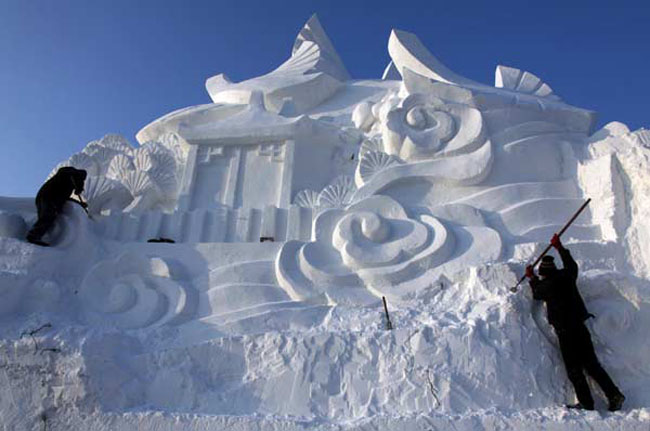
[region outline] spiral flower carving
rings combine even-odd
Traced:
[[[159,258],[149,258],[130,252],[125,252],[115,259],[102,261],[95,265],[83,279],[80,291],[80,296],[83,303],[86,317],[89,323],[126,328],[137,328],[176,322],[184,315],[188,314],[191,303],[188,299],[188,292],[170,277],[169,270],[165,261]]]
[[[384,113],[380,117],[384,151],[389,154],[410,161],[432,158],[442,154],[446,155],[471,151],[481,142],[484,133],[482,115],[477,109],[466,105],[447,103],[433,96],[421,94],[411,94],[398,104],[392,104],[383,109]]]

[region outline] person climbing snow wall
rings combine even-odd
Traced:
[[[39,245],[47,246],[50,245],[42,241],[42,237],[51,229],[63,207],[64,203],[69,200],[72,192],[78,195],[84,191],[84,184],[87,174],[86,170],[78,169],[71,167],[62,167],[40,188],[35,199],[37,209],[38,219],[32,228],[28,233],[26,238],[28,242]],[[85,208],[86,204],[82,202],[78,202]]]

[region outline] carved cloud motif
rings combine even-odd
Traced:
[[[399,203],[387,196],[376,195],[342,209],[327,209],[316,218],[314,230],[315,240],[307,243],[289,241],[283,246],[276,263],[276,274],[281,285],[295,299],[304,299],[325,293],[336,301],[349,302],[369,302],[378,298],[376,292],[387,286],[392,286],[418,276],[428,267],[444,263],[454,249],[454,240],[442,223],[432,216],[424,215],[414,218],[410,217]]]
[[[98,262],[84,277],[80,290],[80,297],[84,305],[86,318],[90,323],[125,328],[138,328],[167,323],[174,323],[186,315],[190,314],[193,303],[188,297],[188,291],[171,278],[166,262],[159,258],[150,258],[131,252],[125,252],[116,258]]]

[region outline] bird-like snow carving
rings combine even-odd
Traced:
[[[210,78],[206,82],[206,89],[215,103],[248,104],[254,91],[263,92],[266,109],[272,112],[290,115],[297,115],[321,103],[335,93],[350,77],[338,54],[323,29],[316,15],[312,15],[296,38],[290,58],[272,72],[262,76],[233,84],[223,73]]]

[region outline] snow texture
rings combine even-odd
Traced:
[[[647,430],[650,419],[650,348],[645,331],[650,324],[650,204],[650,136],[647,130],[632,131],[617,121],[593,132],[594,113],[564,103],[539,76],[511,67],[497,66],[494,86],[474,82],[449,70],[411,34],[396,30],[389,37],[390,63],[381,80],[352,80],[315,15],[299,33],[289,59],[269,74],[233,84],[223,73],[207,80],[206,88],[214,103],[185,108],[166,115],[140,130],[137,147],[118,135],[104,136],[57,166],[74,166],[89,171],[83,196],[88,201],[90,217],[77,205],[69,202],[46,238],[54,247],[40,248],[22,240],[37,216],[32,199],[0,198],[0,425],[7,430],[66,429],[113,430],[230,429],[234,430],[519,429],[578,430],[607,429]],[[601,394],[595,390],[597,412],[580,412],[561,407],[574,399],[558,350],[556,337],[525,284],[516,294],[510,291],[530,262],[588,196],[593,201],[562,238],[580,265],[579,288],[594,319],[588,321],[599,358],[627,398],[622,412],[608,413]],[[386,297],[393,329],[387,330],[382,297]],[[169,238],[175,243],[146,241]]]

